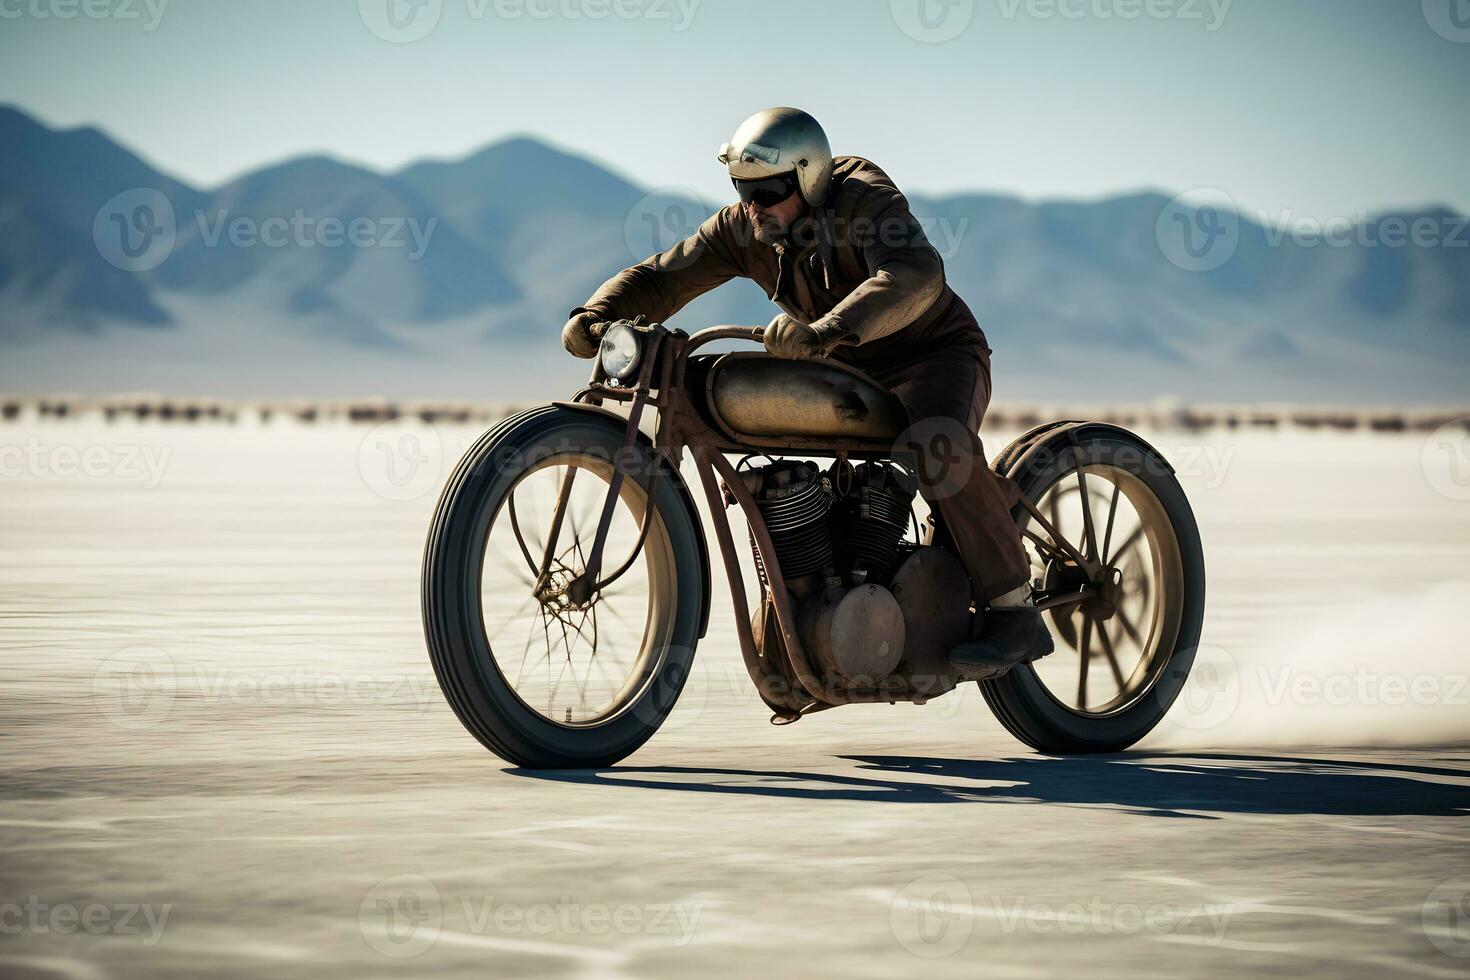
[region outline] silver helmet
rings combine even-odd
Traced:
[[[730,177],[740,180],[760,179],[795,173],[802,198],[809,206],[818,207],[825,202],[833,172],[833,160],[829,142],[820,124],[807,112],[789,107],[777,107],[763,110],[745,120],[730,141],[722,145],[717,159],[727,166]]]

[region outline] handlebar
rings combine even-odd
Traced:
[[[687,349],[691,350],[710,342],[728,339],[747,340],[758,343],[762,343],[766,327],[756,326],[728,325],[716,325],[698,331],[692,335]],[[831,348],[855,346],[853,342],[845,339],[834,344]]]
[[[758,343],[762,342],[765,328],[760,326],[724,325],[716,325],[697,331],[691,336],[685,349],[686,354],[709,343],[727,339],[746,340]]]
[[[703,342],[707,340],[730,339],[748,339],[754,341],[762,341],[765,329],[761,326],[753,326],[731,325],[714,325],[698,331],[692,336]]]

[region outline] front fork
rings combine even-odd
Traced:
[[[651,335],[636,387],[633,391],[627,425],[620,451],[614,459],[607,492],[599,517],[592,545],[586,556],[583,570],[565,586],[565,596],[576,608],[586,608],[592,605],[604,589],[616,581],[632,567],[646,542],[654,515],[658,475],[657,456],[650,458],[645,491],[647,496],[638,539],[625,561],[606,578],[601,578],[607,536],[625,480],[638,477],[631,467],[637,452],[642,415],[651,398],[651,381],[662,336]],[[532,593],[544,603],[554,597],[551,573],[558,539],[565,517],[577,468],[570,465],[560,488],[546,545]],[[600,405],[606,386],[599,358],[588,385],[576,398],[587,398],[590,404]]]

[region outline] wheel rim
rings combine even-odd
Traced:
[[[579,453],[560,453],[539,462],[520,475],[499,504],[485,536],[480,575],[481,625],[493,665],[516,698],[528,709],[561,727],[584,728],[607,724],[634,706],[661,668],[674,627],[678,585],[670,536],[656,510],[649,516],[647,491],[632,478],[622,481],[604,547],[602,580],[631,560],[626,570],[587,603],[577,605],[564,592],[566,585],[584,571],[613,472],[610,461]],[[553,530],[556,538],[543,588],[537,591],[537,581]],[[556,502],[565,486],[568,501],[560,527],[555,527]],[[644,519],[653,520],[641,548],[637,547]]]
[[[1039,507],[1064,538],[1076,544],[1086,558],[1100,562],[1113,586],[1092,600],[1053,608],[1048,613],[1057,643],[1056,652],[1028,667],[1050,697],[1068,711],[1083,717],[1105,717],[1126,711],[1147,695],[1163,674],[1177,641],[1183,600],[1183,568],[1178,541],[1164,507],[1152,490],[1133,473],[1110,464],[1086,465],[1084,479],[1070,469],[1041,495]],[[1061,554],[1050,534],[1029,516],[1022,528],[1034,579],[1050,590],[1073,585],[1079,573]],[[1082,500],[1090,500],[1093,535],[1089,538]]]

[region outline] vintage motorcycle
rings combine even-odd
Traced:
[[[716,326],[694,334],[638,321],[620,321],[607,329],[591,380],[573,399],[513,415],[482,436],[464,455],[441,494],[428,537],[421,579],[426,640],[440,687],[465,728],[503,760],[528,768],[603,767],[626,757],[652,736],[676,703],[711,615],[711,563],[701,518],[679,468],[687,451],[702,489],[730,586],[740,649],[751,680],[780,725],[844,704],[929,702],[957,688],[946,654],[979,626],[964,572],[939,516],[915,519],[917,450],[903,407],[864,373],[835,360],[779,360],[760,352],[699,353],[714,341],[761,340],[761,327]],[[994,457],[992,468],[1014,499],[1013,514],[1032,562],[1036,601],[1053,627],[1057,652],[978,685],[1003,726],[1034,749],[1053,754],[1121,751],[1158,725],[1187,680],[1201,632],[1205,587],[1202,547],[1192,510],[1168,462],[1143,439],[1115,425],[1065,420],[1034,427]],[[746,522],[759,586],[752,610],[727,510],[736,506]],[[641,428],[650,407],[658,414],[652,438]]]

